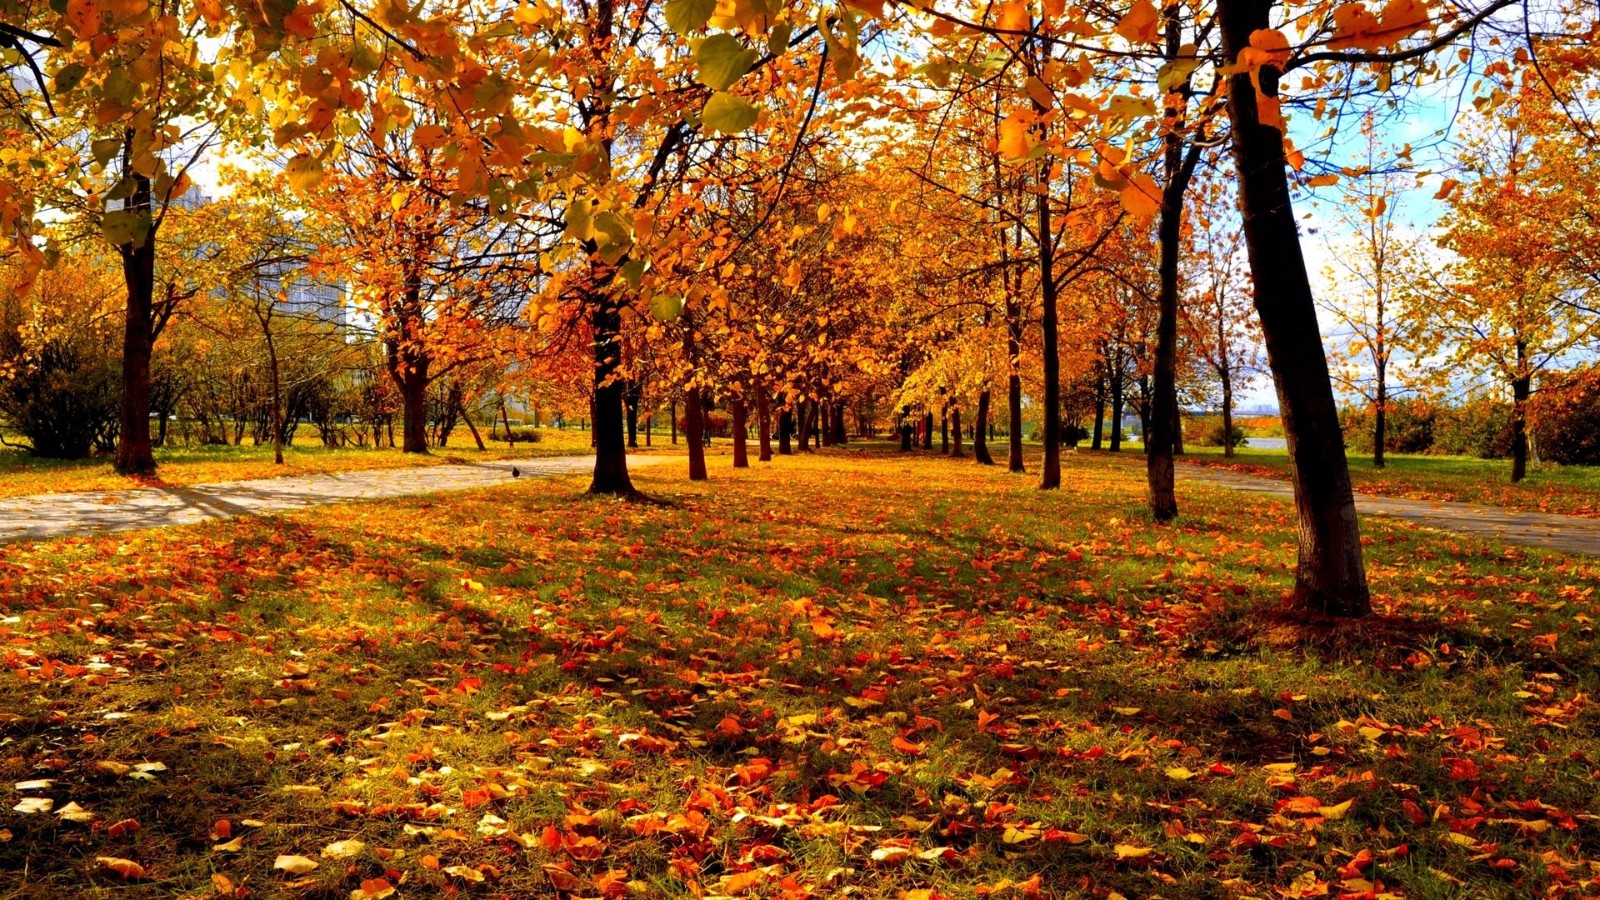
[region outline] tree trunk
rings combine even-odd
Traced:
[[[632,496],[637,494],[628,471],[623,404],[623,384],[617,374],[621,364],[620,330],[621,326],[620,310],[610,296],[591,298],[594,366],[593,386],[594,390],[592,435],[596,454],[594,471],[589,494]]]
[[[1096,374],[1094,409],[1091,449],[1097,451],[1103,448],[1103,429],[1106,410],[1106,383],[1105,368],[1102,364]]]
[[[733,397],[730,403],[732,422],[733,468],[749,468],[747,449],[747,410],[744,398],[742,394]]]
[[[910,406],[902,407],[898,430],[900,434],[902,452],[909,452],[913,450],[914,427],[910,413]]]
[[[922,449],[931,451],[933,444],[934,419],[932,411],[925,411],[922,420]]]
[[[950,453],[950,435],[949,406],[950,405],[946,404],[941,407],[939,423],[940,439],[940,453],[947,455]]]
[[[757,392],[758,440],[758,461],[767,462],[772,461],[771,420],[770,401],[765,385],[758,385]]]
[[[953,442],[950,456],[957,458],[965,457],[962,448],[962,430],[959,407],[952,407],[950,414],[950,424],[953,437]]]
[[[483,451],[487,449],[484,441],[471,419],[464,405],[460,411],[461,418],[468,428],[478,450]]]
[[[994,463],[988,448],[987,433],[992,427],[990,420],[991,392],[987,389],[980,392],[974,430],[973,453],[976,462],[982,465],[993,465]]]
[[[677,410],[676,401],[672,400],[669,405],[670,432],[671,440],[671,444],[675,446],[678,442],[678,423],[676,411]]]
[[[397,385],[401,390],[403,404],[402,453],[428,454],[426,427],[426,396],[429,383],[427,373],[428,362],[423,360],[413,363],[413,367]]]
[[[1224,452],[1225,458],[1233,458],[1235,454],[1232,407],[1233,403],[1233,391],[1231,375],[1224,373],[1222,380],[1223,401],[1222,406],[1222,417]]]
[[[704,436],[705,423],[703,419],[702,396],[699,389],[692,387],[685,392],[685,433],[689,454],[689,477],[691,481],[705,481],[708,477],[705,459]]]
[[[1061,419],[1060,362],[1058,344],[1058,289],[1054,277],[1054,244],[1048,193],[1048,173],[1054,162],[1046,160],[1042,165],[1038,195],[1036,199],[1038,261],[1042,307],[1042,347],[1043,395],[1041,403],[1043,416],[1042,433],[1044,452],[1039,488],[1045,490],[1059,489],[1061,481]]]
[[[638,448],[638,390],[630,385],[624,391],[626,415],[627,445],[630,448]]]
[[[1526,343],[1518,340],[1516,347],[1519,375],[1513,381],[1512,438],[1512,461],[1511,480],[1514,485],[1526,477],[1529,449],[1527,430],[1527,408],[1531,390],[1531,377],[1526,371]]]
[[[1376,368],[1376,378],[1373,464],[1375,468],[1381,469],[1385,466],[1386,416],[1387,399],[1385,366],[1380,362]]]
[[[283,444],[283,416],[281,386],[280,365],[270,325],[270,319],[262,316],[260,320],[269,357],[270,383],[272,398],[272,421],[274,460],[276,465],[284,465]]]
[[[154,301],[156,257],[156,234],[151,224],[139,242],[119,246],[127,301],[125,310],[122,366],[123,386],[115,464],[116,471],[125,475],[152,475],[156,470],[150,433],[151,361],[156,334],[156,313]],[[149,179],[135,175],[136,188],[123,207],[145,217],[151,215],[151,192]]]
[[[1122,366],[1122,351],[1119,345],[1113,352],[1114,364],[1109,377],[1111,393],[1111,430],[1109,452],[1121,452],[1122,430],[1124,410],[1124,385],[1125,377]]]
[[[1244,234],[1253,277],[1254,300],[1277,389],[1294,480],[1300,539],[1294,599],[1302,610],[1321,615],[1351,617],[1369,614],[1371,606],[1362,557],[1359,529],[1336,405],[1288,187],[1282,131],[1261,123],[1256,92],[1248,71],[1231,75],[1228,105]],[[1225,62],[1233,65],[1255,31],[1270,28],[1273,0],[1218,0]],[[1275,102],[1279,72],[1269,63],[1258,71],[1264,94]]]
[[[797,413],[798,435],[798,450],[803,453],[810,451],[810,442],[812,422],[811,408],[812,404],[808,401],[801,401]]]

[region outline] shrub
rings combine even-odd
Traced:
[[[1600,465],[1600,368],[1592,368],[1585,371],[1555,374],[1546,377],[1542,382],[1530,413],[1532,435],[1541,459],[1561,464]]]
[[[1487,459],[1505,458],[1510,455],[1512,439],[1512,412],[1510,403],[1483,397],[1468,400],[1457,406],[1441,407],[1435,419],[1434,438],[1430,452],[1437,454],[1471,456]]]
[[[509,441],[516,443],[540,443],[542,440],[542,432],[538,429],[522,427],[511,428],[507,433]]]
[[[6,297],[0,309],[0,416],[26,439],[28,452],[41,457],[75,459],[86,457],[93,449],[114,450],[120,407],[120,360],[113,349],[120,345],[112,319],[98,316],[90,304],[73,302],[81,298],[79,290],[87,280],[84,274],[70,269],[64,272],[48,272],[41,276],[41,289],[51,304],[31,307],[14,293]]]
[[[1385,427],[1385,451],[1393,453],[1427,453],[1434,444],[1434,434],[1440,409],[1423,399],[1409,398],[1405,399],[1390,399],[1387,403]],[[1341,411],[1341,423],[1347,447],[1359,453],[1371,454],[1374,449],[1376,421],[1375,409],[1369,405],[1359,408],[1348,408]]]
[[[1197,429],[1193,438],[1193,442],[1200,446],[1211,447],[1224,447],[1224,427],[1220,417],[1209,417],[1195,423]],[[1233,428],[1232,446],[1236,447],[1245,446],[1248,442],[1245,430],[1242,426],[1236,423]]]

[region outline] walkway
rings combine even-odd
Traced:
[[[1499,539],[1510,543],[1580,554],[1600,555],[1600,519],[1522,511],[1469,503],[1415,500],[1357,493],[1356,498],[1358,514],[1394,516],[1447,532]],[[1179,479],[1204,482],[1239,490],[1293,500],[1292,487],[1288,481],[1243,474],[1228,470],[1195,465],[1179,465]]]
[[[362,471],[348,473],[282,477],[178,487],[145,488],[121,491],[50,494],[0,500],[0,543],[188,524],[237,516],[277,512],[324,504],[477,488],[508,482],[514,465],[524,478],[590,473],[595,463],[590,455]],[[631,456],[629,467],[656,465],[674,459],[669,456]]]

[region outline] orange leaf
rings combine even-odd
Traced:
[[[147,870],[137,862],[123,858],[100,856],[95,859],[100,865],[110,870],[125,879],[142,879],[147,877]]]

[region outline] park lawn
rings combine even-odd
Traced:
[[[71,461],[35,458],[14,448],[0,447],[0,498],[67,492],[121,490],[150,485],[178,486],[272,477],[449,464],[501,459],[590,454],[588,431],[542,429],[540,442],[511,445],[486,439],[487,449],[480,452],[464,429],[457,432],[451,446],[424,455],[404,454],[394,449],[328,448],[316,443],[301,443],[285,448],[285,464],[275,465],[271,446],[213,446],[156,448],[158,471],[155,479],[131,478],[116,474],[109,455]]]
[[[1385,468],[1374,468],[1370,455],[1348,455],[1353,485],[1357,492],[1422,500],[1464,502],[1524,510],[1600,518],[1600,467],[1530,464],[1529,476],[1516,486],[1509,482],[1510,461],[1463,457],[1387,454]],[[1241,447],[1232,461],[1223,457],[1221,448],[1189,446],[1182,462],[1227,468],[1241,472],[1285,479],[1290,475],[1286,451]]]
[[[1384,519],[1367,520],[1367,560],[1382,621],[1349,630],[1297,625],[1277,613],[1293,564],[1293,512],[1283,503],[1202,486],[1188,490],[1179,527],[1150,525],[1136,468],[1069,453],[1062,491],[1040,495],[1026,478],[942,458],[846,449],[732,471],[719,453],[709,483],[688,483],[678,465],[640,469],[634,479],[658,504],[584,498],[578,477],[149,532],[11,546],[0,557],[0,620],[9,672],[0,678],[0,870],[11,894],[44,897],[197,897],[242,888],[252,897],[535,897],[1296,897],[1515,897],[1583,895],[1600,875],[1600,710],[1595,707],[1598,561],[1491,545]],[[26,798],[50,798],[54,808],[25,814]]]

